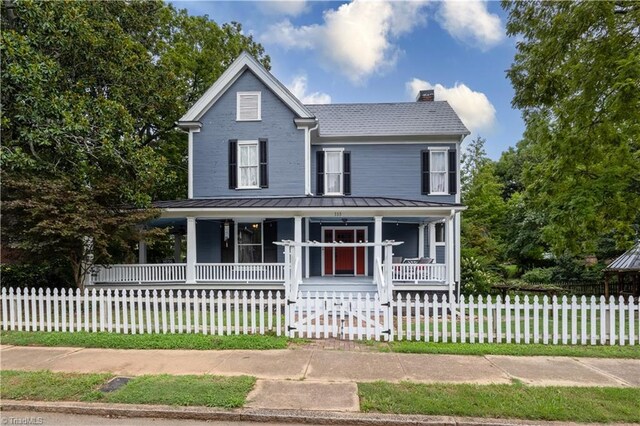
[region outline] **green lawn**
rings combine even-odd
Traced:
[[[286,348],[290,339],[284,336],[264,335],[245,335],[215,336],[199,334],[138,334],[134,335],[126,334],[79,332],[33,332],[1,331],[0,338],[2,344],[22,346],[58,346],[100,348],[133,349],[196,349],[201,350],[250,349],[261,350]]]
[[[98,389],[113,377],[107,374],[81,374],[55,373],[48,371],[25,372],[21,371],[1,371],[2,385],[0,392],[1,399],[29,400],[106,402],[136,404],[153,404],[234,408],[243,406],[249,393],[255,384],[255,378],[246,376],[226,377],[206,375],[178,376],[161,375],[136,377],[119,389],[105,394]]]
[[[525,356],[563,356],[609,358],[627,358],[640,359],[640,346],[611,346],[605,345],[601,346],[522,344],[512,344],[448,343],[429,343],[413,341],[395,341],[388,344],[389,350],[393,352],[408,353],[448,354],[471,355],[502,355]],[[386,345],[377,344],[384,350]]]
[[[242,407],[246,401],[246,397],[255,384],[255,378],[246,376],[228,377],[205,375],[191,375],[181,376],[160,375],[156,376],[142,376],[136,378],[120,389],[114,392],[102,395],[101,402],[141,404],[152,404],[233,408]]]
[[[95,399],[98,388],[113,376],[106,374],[91,374],[57,373],[46,371],[27,372],[6,370],[0,372],[0,376],[2,383],[0,387],[0,399],[59,401],[60,400],[73,401],[86,401]]]
[[[406,382],[397,384],[379,382],[357,384],[362,411],[402,414],[446,415],[478,417],[513,418],[533,420],[571,421],[582,422],[640,422],[640,411],[637,406],[640,399],[640,388],[590,388],[568,387],[529,387],[518,384],[509,385],[419,384]]]

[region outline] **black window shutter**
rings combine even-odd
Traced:
[[[349,151],[344,151],[343,154],[343,195],[351,195],[351,163],[350,159],[351,159]]]
[[[267,145],[268,139],[259,139],[259,154],[260,166],[259,170],[260,172],[260,188],[268,188],[268,156]]]
[[[423,195],[428,195],[430,192],[430,158],[428,150],[423,150],[421,154],[421,191]]]
[[[317,173],[316,180],[316,195],[324,195],[324,151],[317,151],[316,156],[316,169]]]
[[[229,189],[237,189],[237,140],[233,139],[229,140],[228,163]]]
[[[456,194],[457,190],[457,179],[456,162],[457,164],[456,157],[456,150],[449,150],[448,155],[448,175],[449,180],[448,184],[449,188],[449,194]]]

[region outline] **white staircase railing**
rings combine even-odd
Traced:
[[[377,258],[374,266],[374,281],[376,285],[379,296],[382,303],[386,303],[388,300],[388,290],[387,288],[388,284],[386,281],[382,266]]]

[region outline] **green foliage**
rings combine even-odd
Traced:
[[[619,249],[627,248],[634,233],[632,226],[640,222],[640,117],[640,39],[637,34],[640,23],[640,8],[636,2],[552,2],[537,3],[504,1],[503,6],[509,14],[507,25],[507,34],[519,38],[515,60],[508,73],[515,90],[513,105],[523,111],[526,127],[522,148],[536,160],[525,163],[522,173],[526,195],[532,206],[544,218],[543,237],[557,255],[593,254],[602,235],[612,235]]]
[[[3,144],[1,148],[3,245],[20,249],[31,263],[54,259],[65,259],[78,287],[92,262],[110,262],[115,254],[124,255],[142,235],[135,226],[154,217],[158,212],[148,208],[152,199],[185,197],[186,186],[186,135],[175,128],[175,122],[242,50],[247,50],[268,67],[270,62],[262,47],[249,36],[244,36],[238,23],[219,25],[205,17],[192,17],[159,1],[66,2],[66,3],[23,1],[2,2],[2,29],[0,34],[2,125]]]
[[[554,282],[556,268],[534,268],[524,273],[521,277],[521,279],[529,283],[550,283]]]
[[[463,256],[461,259],[461,272],[462,292],[466,295],[483,295],[489,293],[490,288],[497,280],[497,276],[493,273],[489,271],[475,258]]]
[[[0,287],[27,288],[52,288],[57,287],[61,288],[68,287],[73,285],[73,277],[69,275],[64,265],[46,262],[35,264],[24,264],[16,263],[0,264]]]

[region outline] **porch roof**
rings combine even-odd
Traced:
[[[362,197],[342,196],[338,197],[316,196],[300,196],[295,197],[233,198],[204,198],[166,201],[155,201],[152,206],[161,209],[201,209],[205,208],[222,209],[272,209],[293,210],[309,208],[325,208],[329,209],[342,208],[361,208],[365,209],[394,208],[421,208],[454,209],[459,210],[464,208],[463,204],[453,203],[445,203],[417,200],[412,200],[382,197]]]

